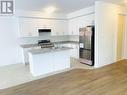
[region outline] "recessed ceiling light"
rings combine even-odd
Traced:
[[[53,6],[49,6],[49,7],[44,8],[44,11],[47,13],[52,13],[56,11],[57,9],[57,8]]]

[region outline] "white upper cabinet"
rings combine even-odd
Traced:
[[[57,21],[52,21],[52,36],[66,35],[68,35],[68,21],[64,20],[55,20]]]
[[[70,20],[69,23],[69,35],[79,35],[79,28],[77,23],[76,20]]]
[[[36,28],[35,24],[33,20],[23,18],[19,18],[19,25],[20,37],[35,37],[39,35],[39,34]]]
[[[47,19],[43,19],[31,18],[19,18],[19,23],[20,37],[35,37],[39,36],[38,29],[51,29],[51,35],[53,36],[64,35],[68,35],[68,21],[64,20]]]
[[[83,27],[89,26],[90,25],[94,25],[94,14],[89,14],[91,15],[87,15],[79,17],[72,19],[69,20],[69,35],[79,35],[79,29]]]

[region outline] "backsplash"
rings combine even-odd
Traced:
[[[72,35],[74,36],[69,36],[69,41],[78,41],[79,43],[79,36],[77,35]]]
[[[71,36],[72,35],[67,35],[63,36],[53,36],[47,37],[49,36],[43,37],[45,36],[35,37],[29,37],[19,38],[19,43],[20,45],[27,44],[34,44],[38,43],[38,40],[43,40],[50,39],[52,43],[53,42],[67,41],[79,41],[79,36],[75,35]]]

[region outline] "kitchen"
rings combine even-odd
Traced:
[[[31,13],[27,14],[27,16],[21,16],[18,18],[19,26],[19,36],[20,44],[22,51],[22,63],[26,64],[31,63],[29,56],[30,56],[29,51],[31,51],[31,52],[35,50],[41,49],[42,46],[37,46],[39,45],[39,41],[46,44],[45,41],[52,46],[48,46],[49,48],[54,50],[61,49],[65,50],[66,47],[68,51],[68,54],[64,54],[70,57],[68,58],[72,58],[77,61],[76,62],[80,63],[79,60],[80,55],[79,50],[79,29],[87,26],[94,25],[94,7],[90,7],[85,9],[83,10],[87,10],[84,16],[80,17],[74,16],[78,18],[76,18],[72,19],[70,15],[70,19],[64,18],[64,16],[54,17],[50,14],[49,16],[51,17],[45,16],[47,17],[34,16],[32,15],[31,17]],[[68,65],[66,68],[60,69],[62,70],[70,68],[70,60],[72,59],[69,59],[69,62],[64,62],[62,63],[68,63]],[[33,74],[33,65],[31,66],[30,64],[30,70],[32,73],[32,74],[36,76],[36,74]],[[46,49],[43,48],[44,52]],[[81,22],[83,20],[86,22]],[[48,48],[47,51],[50,51]],[[57,64],[60,63],[59,61]],[[75,20],[78,19],[78,21]],[[86,65],[84,64],[83,64],[84,66]],[[42,68],[39,66],[38,66],[38,67]],[[58,67],[57,69],[59,69]],[[41,75],[40,73],[39,75]],[[48,58],[47,59],[48,61]],[[62,61],[62,58],[61,59]],[[82,66],[82,63],[81,64]]]
[[[52,85],[46,90],[50,93],[50,88],[54,89],[53,85],[58,89],[61,87],[62,92],[64,87],[68,90],[69,88],[74,87],[75,88],[67,92],[71,93],[71,92],[75,93],[74,89],[78,87],[79,91],[84,89],[79,85],[87,79],[91,85],[91,80],[95,83],[97,76],[100,81],[100,76],[104,75],[102,71],[98,72],[98,68],[111,64],[117,61],[116,57],[117,41],[118,39],[116,33],[118,29],[118,15],[122,16],[126,14],[126,9],[119,5],[112,3],[101,1],[97,1],[93,0],[89,6],[88,2],[89,0],[76,0],[75,1],[71,0],[67,1],[63,0],[55,1],[60,7],[51,2],[50,1],[51,5],[46,5],[48,4],[43,1],[48,2],[48,0],[38,0],[29,2],[29,0],[15,0],[15,10],[13,15],[0,16],[0,22],[1,30],[0,41],[1,45],[0,50],[1,63],[0,74],[1,75],[0,82],[1,80],[0,88],[6,88],[21,84],[32,81],[31,84],[35,83],[35,86],[32,85],[33,88],[28,91],[26,89],[24,92],[28,93],[32,91],[38,90],[39,85],[42,90],[42,86]],[[124,51],[125,52],[123,56],[118,56],[119,60],[127,59],[127,45],[124,45]],[[38,79],[44,80],[48,81],[38,85],[34,81],[38,81]],[[120,49],[123,47],[119,42],[119,54],[122,54]],[[91,74],[85,74],[86,70],[93,71]],[[109,72],[105,72],[105,74],[110,76],[110,69]],[[56,89],[56,93],[53,91],[54,95],[59,91]],[[124,68],[124,65],[120,67],[120,68]],[[124,44],[127,42],[124,39]],[[16,90],[12,90],[17,92],[17,87]],[[69,6],[66,6],[68,2]],[[126,20],[124,18],[123,22]],[[50,82],[47,80],[51,80]],[[100,82],[100,84],[104,82]],[[58,87],[56,85],[58,83]],[[44,85],[42,84],[47,83]]]
[[[99,31],[100,32],[95,32],[95,40],[93,39],[92,47],[92,60],[94,60],[95,58],[94,67],[100,67],[102,64],[102,66],[107,65],[107,63],[111,64],[115,60],[114,58],[115,54],[112,49],[113,49],[109,44],[109,48],[105,49],[108,51],[106,52],[105,53],[105,57],[101,58],[102,56],[101,57],[103,50],[101,49],[99,49],[99,47],[104,46],[103,49],[106,47],[104,43],[111,42],[109,43],[115,47],[115,44],[113,40],[111,39],[116,39],[115,36],[115,31],[116,33],[115,27],[112,33],[112,35],[109,35],[108,32],[106,32],[106,28],[107,30],[107,31],[111,31],[110,28],[107,28],[104,26],[110,23],[107,22],[107,23],[99,22],[99,16],[103,14],[99,14],[104,10],[99,10],[98,7],[100,7],[102,2],[96,2],[95,6],[88,7],[68,14],[67,16],[62,14],[57,15],[51,14],[44,15],[43,13],[31,12],[27,13],[23,16],[19,16],[18,20],[19,22],[19,28],[20,36],[19,34],[20,40],[20,45],[32,44],[33,46],[38,43],[39,40],[45,40],[49,39],[52,43],[63,43],[55,45],[55,47],[66,47],[73,48],[71,51],[70,56],[77,59],[80,59],[82,53],[79,52],[79,45],[84,47],[84,45],[78,43],[82,40],[78,39],[80,38],[80,29],[84,28],[87,26],[95,26],[95,31]],[[49,34],[52,36],[47,36],[39,37],[39,29],[51,29],[51,33]],[[111,9],[112,7],[114,10],[112,10],[114,14],[112,17],[115,15],[117,17],[116,10],[115,12],[115,6],[114,8],[111,4]],[[103,38],[107,39],[105,35],[106,35],[109,37],[111,41],[108,41],[100,38]],[[25,62],[23,59],[23,63],[29,63],[28,60],[30,58],[25,57],[27,61]],[[87,48],[86,46],[86,50],[88,51],[82,50],[85,52],[89,52],[89,47]],[[105,32],[103,33],[97,29],[103,30]],[[22,57],[24,57],[23,53],[25,51],[23,50],[22,50]],[[103,25],[104,28],[103,29],[99,26]],[[103,13],[106,19],[106,13]],[[99,45],[98,43],[103,43],[103,45]],[[84,60],[80,60],[83,64]],[[106,53],[109,51],[107,49],[109,49],[110,53]],[[94,55],[94,51],[98,53],[96,53]],[[86,62],[90,63],[89,62],[87,59]],[[95,45],[94,47],[93,43],[95,43]],[[110,5],[110,4],[105,3],[108,5]],[[108,18],[107,18],[108,20],[110,19]],[[116,19],[113,20],[116,21]],[[102,33],[101,34],[101,35],[98,34]],[[102,52],[99,51],[102,50]],[[72,43],[73,41],[73,45]]]
[[[1,80],[0,89],[5,89],[0,91],[0,95],[23,95],[43,95],[41,94],[50,95],[63,95],[61,94],[70,95],[75,95],[79,94],[84,95],[86,94],[91,95],[102,95],[106,94],[109,95],[122,93],[126,93],[126,88],[127,78],[126,74],[127,52],[127,37],[126,24],[125,24],[127,17],[126,18],[127,12],[127,2],[123,2],[126,0],[73,0],[66,1],[66,0],[15,0],[8,3],[10,1],[3,1],[3,6],[6,2],[6,7],[8,8],[7,4],[11,4],[12,7],[14,2],[14,11],[11,9],[15,14],[0,15],[0,53],[1,60],[0,65],[0,82]],[[3,10],[7,12],[9,10]],[[124,8],[123,6],[126,4]]]
[[[79,43],[78,41],[64,41],[52,42],[48,39],[46,40],[39,40],[38,43],[32,44],[27,44],[20,46],[23,48],[24,62],[25,65],[29,65],[30,66],[30,70],[33,75],[36,76],[52,73],[53,72],[62,70],[70,68],[70,55],[72,58],[75,54],[73,53],[77,53],[77,57],[78,59]],[[51,40],[51,29],[39,29],[39,37],[46,38],[48,38],[48,36]],[[57,36],[52,38],[54,39],[54,38],[58,40],[58,38],[62,38],[62,36]],[[63,38],[68,38],[65,36],[63,36]]]
[[[28,65],[27,71],[28,70],[31,75],[32,72],[32,76],[37,76],[44,75],[44,73],[40,73],[40,70],[37,75],[33,71],[33,67],[37,66],[29,65],[33,63],[36,65],[39,65],[35,63],[37,63],[41,64],[36,68],[43,68],[43,63],[49,63],[52,69],[51,72],[57,71],[61,71],[64,69],[68,69],[71,65],[69,61],[71,60],[71,63],[78,63],[82,62],[81,64],[80,69],[84,66],[89,66],[87,65],[82,63],[85,61],[90,62],[87,60],[80,60],[81,56],[83,59],[85,55],[82,53],[87,51],[88,55],[88,59],[90,59],[89,54],[90,56],[90,46],[86,47],[81,43],[82,39],[80,39],[80,32],[85,30],[86,26],[94,26],[95,28],[95,38],[94,42],[95,42],[94,46],[95,54],[93,52],[92,57],[92,59],[96,59],[94,61],[94,66],[90,66],[88,67],[97,68],[116,62],[115,56],[116,42],[116,35],[117,27],[109,27],[112,26],[117,26],[118,23],[113,23],[117,21],[116,17],[117,19],[118,14],[124,14],[124,8],[122,12],[122,7],[117,6],[117,5],[105,2],[99,2],[101,1],[95,2],[90,6],[86,7],[85,9],[83,5],[82,8],[76,7],[79,9],[71,8],[76,10],[73,11],[68,9],[67,8],[65,13],[64,9],[60,14],[56,9],[56,13],[54,12],[48,11],[48,13],[44,11],[26,10],[28,8],[23,6],[27,3],[25,2],[20,1],[15,4],[19,7],[17,8],[16,6],[15,15],[11,16],[5,16],[7,17],[2,16],[0,24],[3,31],[0,38],[1,44],[1,62],[0,66],[11,65],[15,64],[18,65],[22,64],[25,69]],[[43,50],[40,48],[45,46],[38,46],[39,43],[44,41],[51,43],[49,48],[44,48]],[[42,34],[38,33],[44,30],[48,29],[48,34],[46,33],[44,37],[42,32]],[[54,61],[51,62],[57,64],[55,68],[54,65],[49,62],[47,62],[49,57]],[[61,59],[62,58],[61,54],[66,56],[66,60]],[[43,55],[48,54],[47,58]],[[86,35],[91,35],[91,33],[87,33]],[[43,62],[43,58],[46,59],[45,62]],[[53,9],[47,9],[50,10],[54,10],[53,6],[52,7]],[[56,60],[60,58],[62,62],[58,60]],[[60,63],[64,62],[60,65],[56,63]],[[74,61],[72,62],[71,58],[72,59],[73,57]],[[49,73],[48,70],[45,74]],[[37,2],[41,2],[41,0],[39,0]],[[54,54],[58,52],[60,54]],[[57,55],[58,57],[57,57],[52,55]],[[40,56],[44,56],[42,59]],[[34,62],[34,60],[38,61],[38,62]],[[23,10],[18,10],[21,9],[21,6]],[[39,58],[40,61],[36,60]],[[23,71],[21,72],[26,71],[21,69],[21,70]],[[38,8],[40,7],[36,6],[34,6]],[[62,70],[56,70],[59,69],[59,68]],[[57,65],[58,67],[57,69],[56,69]],[[62,3],[59,4],[63,5]],[[112,12],[112,14],[109,13]],[[109,9],[111,8],[112,10]],[[2,42],[4,41],[5,43]],[[93,48],[93,43],[92,46]],[[85,47],[84,49],[82,48]],[[39,51],[42,50],[41,52]],[[91,61],[90,64],[91,65]]]
[[[77,35],[69,35],[51,36],[51,29],[46,29],[46,28],[44,29],[38,29],[39,37],[41,38],[45,38],[45,40],[38,40],[38,42],[34,44],[29,44],[21,45],[23,53],[24,60],[23,60],[25,65],[30,65],[30,70],[33,75],[36,76],[42,75],[50,73],[57,71],[63,70],[66,69],[71,68],[71,58],[72,58],[78,61],[79,59],[79,36]],[[53,65],[52,67],[52,64],[59,64],[55,66]],[[70,41],[70,37],[72,39],[72,38],[75,40],[71,40]],[[37,58],[40,61],[35,61]],[[45,67],[45,64],[47,64],[47,67]],[[56,68],[54,70],[51,68]],[[47,58],[45,57],[46,55],[47,57]],[[59,55],[58,53],[59,51]],[[37,55],[38,53],[38,57]],[[35,54],[36,56],[34,56]],[[52,54],[52,58],[51,56]],[[34,58],[36,57],[36,59]],[[42,68],[43,66],[43,70]],[[57,57],[54,57],[55,56]],[[49,69],[50,68],[52,69]]]

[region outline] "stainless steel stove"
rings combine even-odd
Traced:
[[[53,42],[52,44],[50,40],[39,40],[38,42],[38,46],[41,46],[41,48],[47,48],[54,47],[54,46]]]

